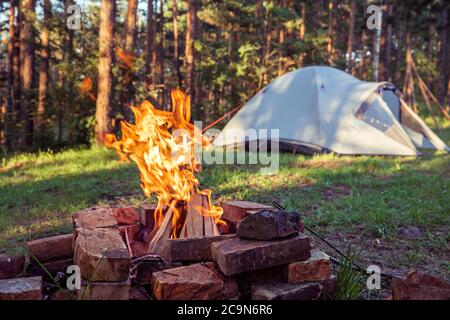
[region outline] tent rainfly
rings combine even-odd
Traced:
[[[334,68],[322,66],[313,66],[295,70],[278,78],[264,88],[249,101],[239,111],[227,124],[213,142],[216,147],[234,145],[251,141],[255,135],[246,135],[247,129],[279,129],[279,140],[281,149],[287,147],[300,152],[332,152],[345,155],[387,155],[414,156],[418,154],[417,148],[427,148],[450,151],[445,143],[435,135],[425,123],[397,94],[396,88],[390,82],[368,82],[362,81],[345,72]]]

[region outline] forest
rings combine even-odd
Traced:
[[[449,46],[448,4],[445,0],[397,1],[338,1],[334,0],[302,1],[289,0],[263,1],[166,0],[92,1],[13,0],[0,3],[0,104],[1,108],[0,137],[2,152],[44,150],[100,142],[105,133],[118,131],[118,123],[132,117],[128,107],[150,99],[158,108],[170,110],[170,89],[181,88],[191,96],[193,118],[202,121],[207,125],[243,104],[268,83],[284,73],[303,66],[326,65],[337,67],[363,80],[390,81],[403,90],[404,98],[415,110],[428,115],[448,115],[450,55]],[[366,22],[371,13],[366,9],[373,4],[381,4],[381,30],[367,28]],[[427,96],[427,104],[419,108],[423,90]]]

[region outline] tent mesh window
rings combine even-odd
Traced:
[[[408,147],[411,147],[411,143],[404,131],[398,123],[387,105],[379,93],[374,92],[363,102],[355,114],[356,118],[361,120],[383,133],[392,139]]]

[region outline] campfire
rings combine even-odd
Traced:
[[[206,146],[210,141],[202,135],[201,130],[190,123],[190,98],[180,90],[172,90],[172,111],[157,110],[148,100],[144,102],[138,107],[131,107],[135,118],[135,124],[121,122],[121,137],[120,141],[114,134],[108,134],[105,138],[105,144],[115,149],[122,160],[131,160],[135,162],[140,172],[141,187],[147,196],[156,195],[158,202],[154,215],[154,228],[147,240],[147,252],[156,252],[168,239],[189,238],[220,235],[217,225],[223,223],[220,219],[222,208],[211,204],[211,190],[200,190],[199,182],[194,173],[201,171],[201,164],[197,163],[195,146]]]

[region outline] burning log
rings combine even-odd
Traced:
[[[169,207],[164,216],[163,222],[159,228],[153,232],[154,236],[151,239],[149,243],[147,252],[158,253],[166,252],[168,244],[167,240],[174,236],[181,238],[196,238],[208,236],[219,236],[220,234],[213,217],[213,216],[207,214],[210,212],[210,206],[208,196],[197,192],[192,195],[190,201],[182,208],[177,208]],[[178,227],[173,223],[174,215],[174,210],[180,210],[180,215],[183,216],[175,221],[184,221],[181,231],[177,234],[174,228]]]

